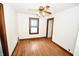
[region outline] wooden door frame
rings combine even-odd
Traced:
[[[0,3],[0,32],[1,42],[3,54],[5,56],[9,56],[8,48],[7,39],[6,30],[4,17],[4,12],[3,5],[4,4]]]
[[[48,35],[48,25],[50,20],[53,20],[52,25],[52,32],[53,32],[53,28],[54,18],[49,18],[47,19],[47,23],[46,34],[46,39]],[[52,37],[53,33],[51,35],[51,39]]]

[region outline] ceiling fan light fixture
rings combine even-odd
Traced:
[[[44,9],[43,5],[42,7],[41,5],[39,8],[39,11],[43,11]]]

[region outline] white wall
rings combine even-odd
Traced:
[[[54,31],[53,29],[54,33],[53,31],[53,37],[52,41],[56,42],[58,44],[63,47],[67,50],[70,49],[71,51],[69,52],[74,53],[74,50],[76,42],[78,29],[78,25],[79,15],[79,11],[78,13],[79,9],[79,6],[77,6],[72,8],[71,8],[63,11],[56,14],[55,13],[54,22]]]
[[[75,50],[74,54],[75,56],[79,56],[79,33],[78,31],[77,42],[76,40]]]
[[[6,4],[4,4],[4,10],[5,22],[6,29],[7,39],[8,43],[9,55],[11,55],[15,47],[18,40],[17,37],[17,26],[16,22],[17,18],[16,20],[16,14],[12,8],[11,9],[10,5]]]
[[[46,36],[46,32],[47,20],[45,17],[40,17],[40,18],[36,16],[32,15],[28,15],[23,13],[19,13],[17,14],[18,20],[18,26],[19,24],[18,28],[19,26],[18,30],[19,28],[18,32],[19,36],[20,39],[27,38],[32,38],[41,37],[45,37]],[[39,34],[29,34],[29,17],[34,17],[39,18]]]

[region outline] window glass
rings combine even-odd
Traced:
[[[32,26],[31,31],[31,33],[37,33],[37,28],[33,28]]]
[[[39,19],[37,18],[29,18],[29,34],[38,34],[39,32]]]
[[[31,26],[37,26],[37,22],[38,24],[37,20],[31,20]]]

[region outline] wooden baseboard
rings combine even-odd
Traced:
[[[24,40],[29,39],[27,40],[32,39],[36,39],[47,38],[45,37],[38,37],[34,38],[24,38],[19,40]]]
[[[62,47],[58,44],[52,41],[54,44],[55,44],[68,53],[72,56],[74,55]]]
[[[13,55],[15,50],[18,44],[18,41],[11,55],[12,57]]]

